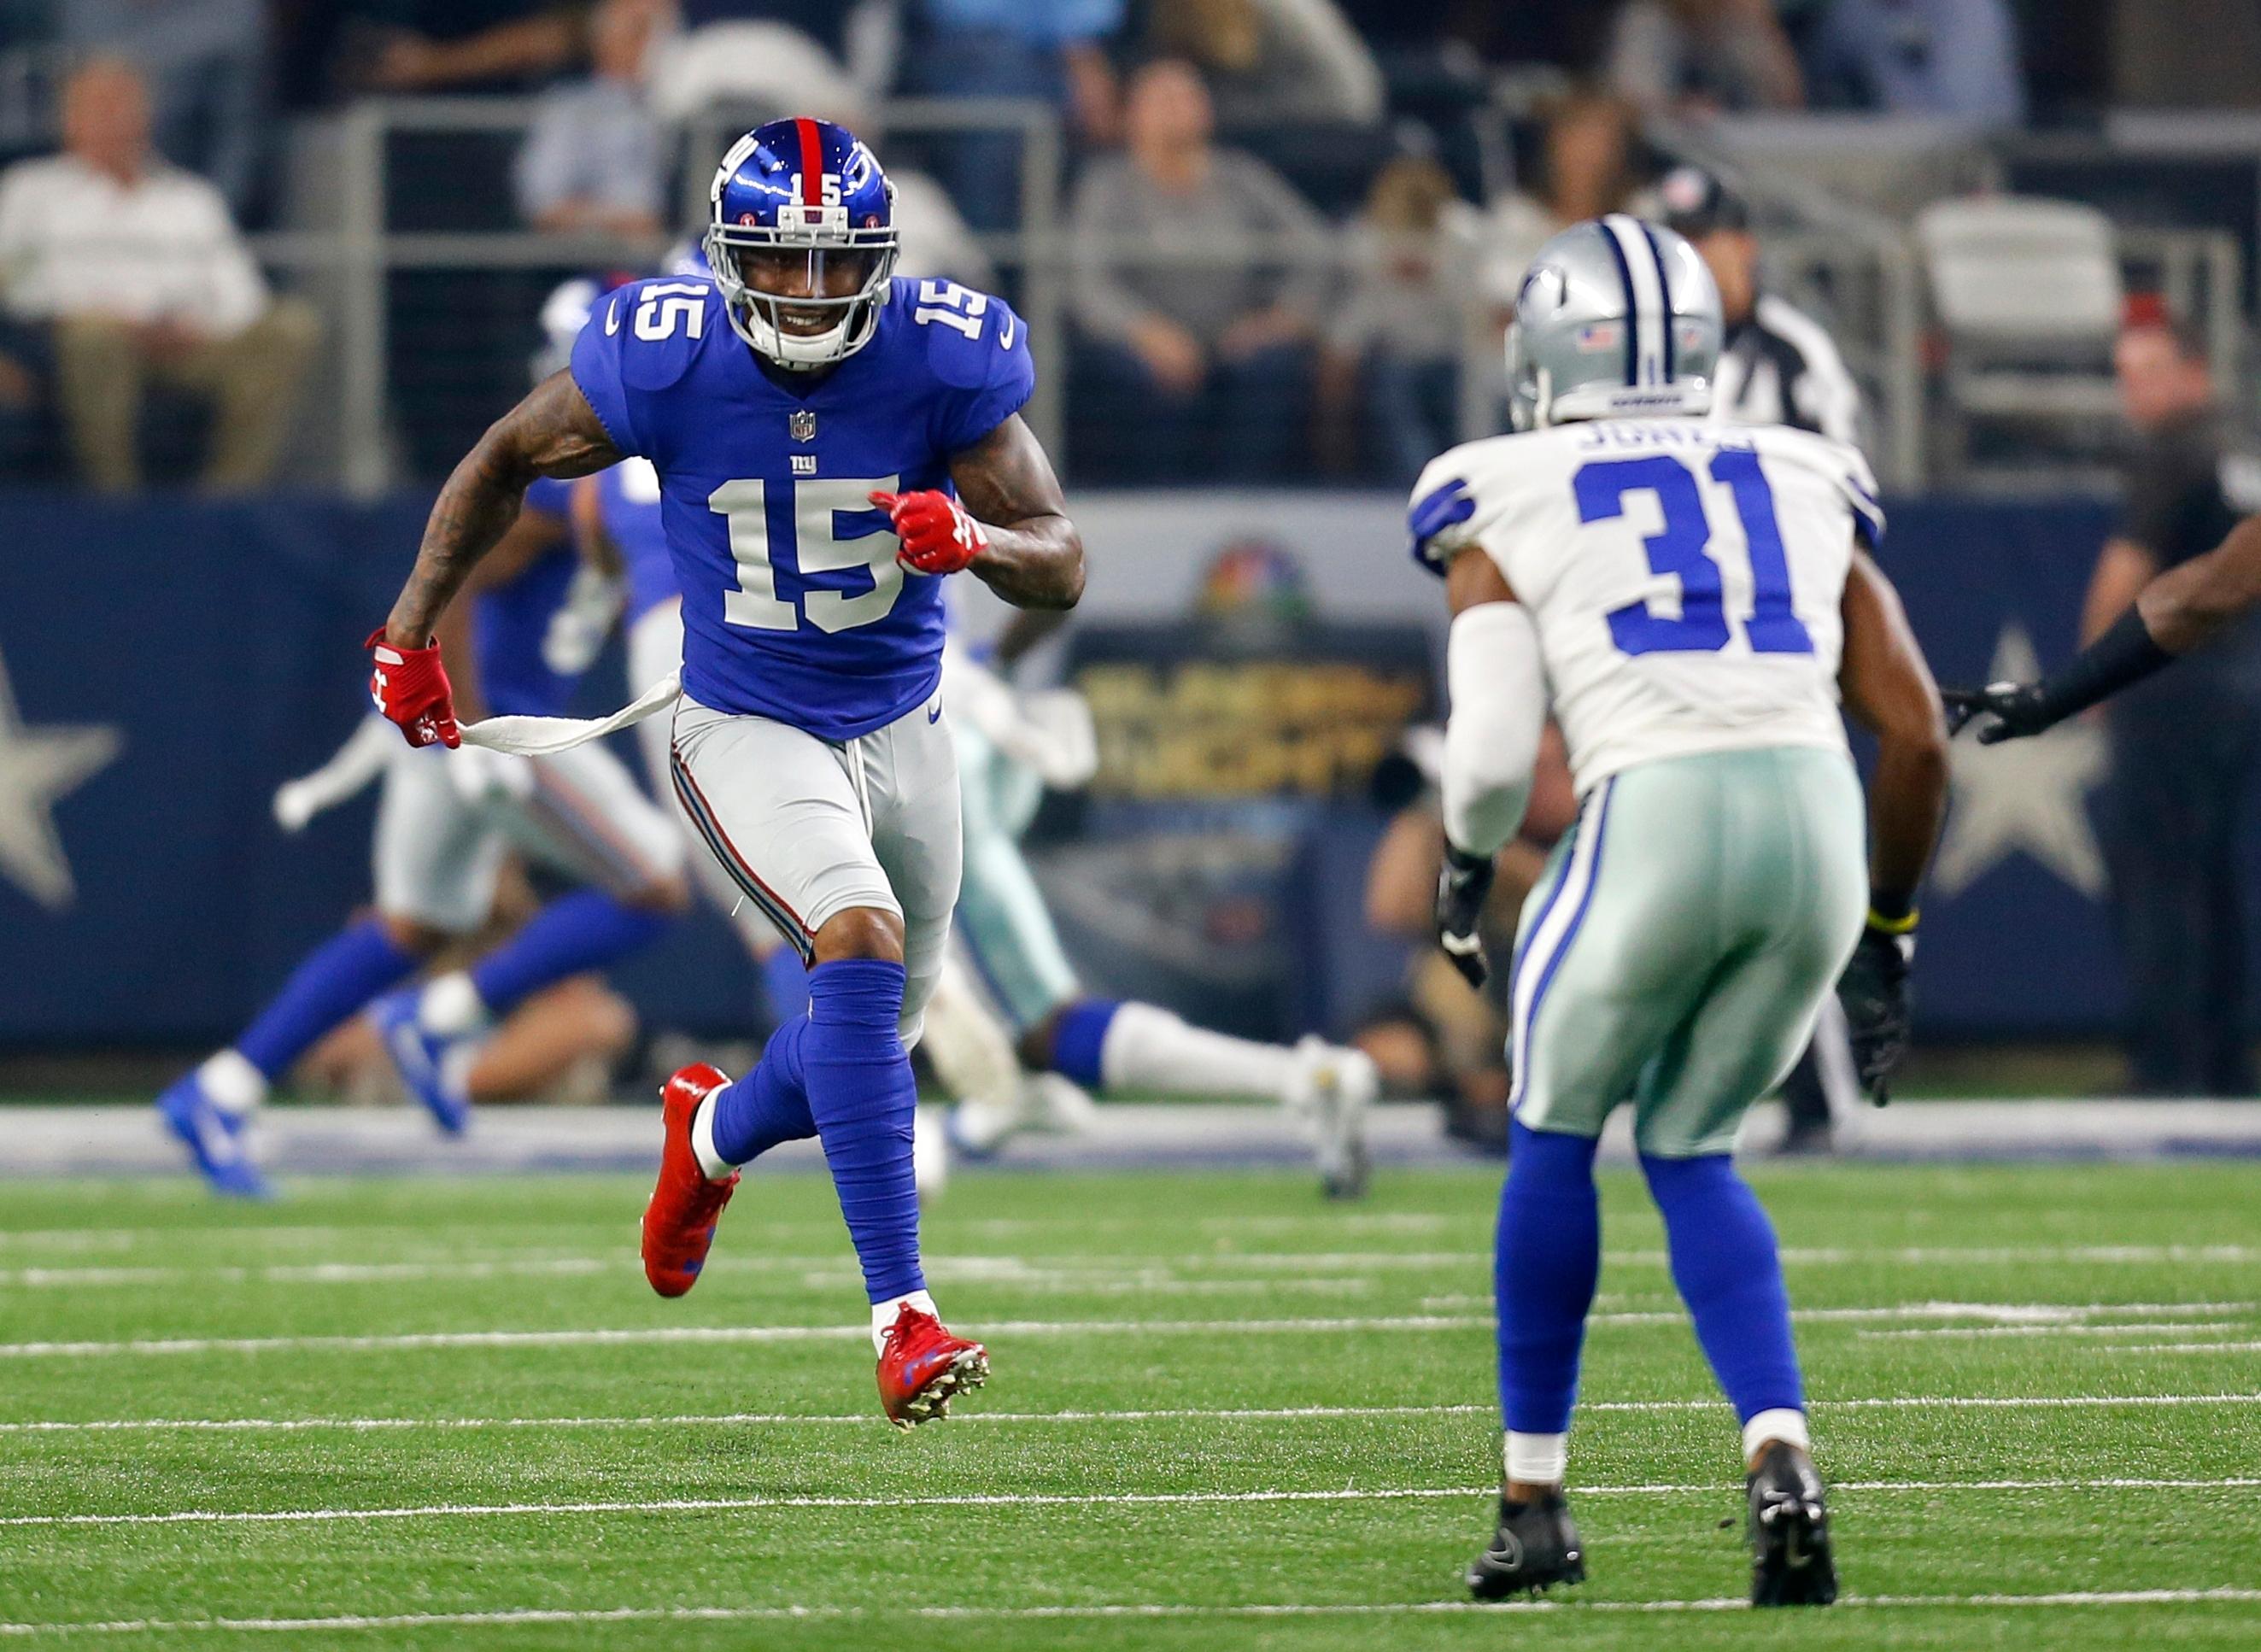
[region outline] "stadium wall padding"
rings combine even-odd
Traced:
[[[274,785],[325,759],[367,708],[360,641],[387,608],[421,532],[425,498],[360,504],[312,496],[233,505],[171,497],[118,503],[21,496],[0,499],[0,655],[15,708],[0,698],[0,1044],[18,1048],[205,1043],[231,1034],[302,952],[368,895],[369,797],[287,838],[269,815]],[[1085,495],[1076,501],[1094,558],[1088,610],[1095,618],[1165,624],[1184,611],[1213,555],[1257,536],[1289,552],[1318,616],[1342,621],[1417,620],[1441,632],[1441,595],[1405,558],[1401,502],[1386,495]],[[1974,856],[1967,887],[1931,900],[1919,972],[1923,1029],[1934,1037],[2109,1033],[2121,994],[2103,906],[2021,844],[2014,818]],[[2111,519],[2101,503],[1941,500],[1898,503],[1884,555],[1942,681],[1979,681],[2021,631],[2047,663],[2069,649],[2085,576]],[[1362,878],[1344,842],[1370,840],[1372,820],[1343,822],[1301,858],[1296,933],[1344,942],[1296,949],[1317,977],[1283,998],[1282,1014],[1341,1027],[1397,955],[1344,940],[1359,926]],[[755,983],[712,916],[685,928],[620,977],[650,1017],[705,1033],[744,1027]],[[118,756],[54,803],[52,819],[76,887],[71,905],[49,910],[9,873],[10,857],[40,853],[35,754],[40,733],[88,724],[118,731]],[[621,681],[614,662],[600,666],[585,693],[592,705],[612,703]],[[2023,785],[2062,785],[2075,762],[2024,773]]]

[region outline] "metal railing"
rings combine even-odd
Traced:
[[[525,131],[537,105],[523,97],[369,98],[336,115],[329,165],[334,188],[313,193],[334,206],[334,222],[322,226],[251,236],[252,252],[270,270],[319,279],[329,296],[341,484],[357,498],[378,495],[399,479],[392,419],[390,277],[410,272],[655,266],[681,236],[637,238],[514,230],[391,232],[391,139],[408,133],[509,133]],[[1003,133],[1022,143],[1023,228],[976,238],[991,259],[1022,274],[1021,297],[1039,376],[1028,415],[1041,437],[1056,442],[1060,427],[1065,324],[1059,227],[1062,154],[1057,118],[1044,104],[1015,99],[913,100],[886,104],[884,126],[894,133]],[[736,126],[719,111],[687,126],[682,133],[685,195],[698,204],[685,227],[702,222],[711,165],[700,164],[705,154],[720,155]]]
[[[404,134],[519,133],[533,118],[533,100],[511,98],[370,99],[328,119],[325,188],[309,192],[327,221],[252,237],[255,253],[269,268],[321,283],[330,315],[336,479],[357,497],[378,494],[400,481],[392,277],[435,272],[654,267],[679,236],[639,240],[512,230],[394,230],[392,144]],[[1885,485],[1907,492],[1928,480],[1927,334],[1932,321],[1920,252],[1906,226],[1792,181],[1744,179],[1761,210],[1764,252],[1776,283],[1832,319],[1848,363],[1868,393],[1872,457]],[[907,99],[883,105],[879,125],[889,138],[1002,133],[1021,150],[1021,227],[973,237],[987,256],[1012,275],[1039,372],[1029,419],[1047,446],[1059,450],[1066,422],[1072,290],[1078,260],[1094,249],[1068,234],[1062,219],[1063,142],[1054,111],[1036,101]],[[2118,237],[2124,264],[2203,330],[2222,383],[2232,384],[2243,341],[2241,248],[2224,232],[2128,229]],[[1139,241],[1113,250],[1127,261],[1181,268],[1230,267],[1253,259],[1275,268],[1322,266],[1339,279],[1348,277],[1349,238],[1335,235],[1323,249],[1288,239],[1253,238],[1211,248],[1162,248]],[[1497,319],[1470,291],[1465,304],[1461,436],[1486,435],[1499,427],[1504,391]],[[719,108],[694,119],[679,132],[685,226],[704,221],[709,167],[750,111]],[[1671,152],[1734,170],[1698,140],[1675,130],[1665,133]]]

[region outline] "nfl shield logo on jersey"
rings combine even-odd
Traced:
[[[804,407],[792,412],[788,419],[788,432],[794,441],[805,442],[813,440],[816,431],[816,419],[813,412]]]

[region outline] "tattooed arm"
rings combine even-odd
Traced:
[[[1043,447],[1018,415],[1013,415],[973,447],[951,457],[951,478],[965,508],[984,528],[989,544],[968,566],[1002,600],[1022,608],[1063,609],[1073,607],[1082,593],[1085,578],[1084,553],[1080,534],[1067,517],[1062,490]]]
[[[569,478],[592,474],[622,457],[566,370],[539,384],[518,406],[491,427],[446,482],[430,515],[414,568],[387,619],[385,638],[400,648],[420,649],[431,639],[440,615],[466,581],[474,565],[499,542],[518,516],[526,489],[537,476]]]

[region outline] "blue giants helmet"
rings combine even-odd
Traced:
[[[867,147],[840,126],[804,117],[771,122],[745,133],[726,154],[713,181],[705,248],[733,328],[760,355],[788,369],[808,370],[839,362],[870,341],[886,298],[899,249],[892,213],[894,190]]]

